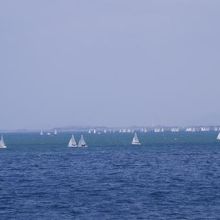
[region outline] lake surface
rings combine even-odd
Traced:
[[[83,134],[89,146],[88,148],[72,149],[66,147],[72,134],[65,133],[54,136],[41,136],[37,134],[5,134],[4,138],[9,148],[0,150],[0,220],[11,219],[58,219],[152,219],[175,219],[220,219],[220,143],[216,141],[217,132],[187,133],[183,132],[177,133],[166,133],[155,133],[137,134],[144,146],[130,146],[132,134]],[[78,141],[80,134],[76,133],[75,136]]]

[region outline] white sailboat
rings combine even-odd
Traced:
[[[43,134],[44,134],[42,129],[40,132],[41,137]]]
[[[217,140],[220,140],[220,132],[217,137]]]
[[[138,138],[137,133],[135,133],[132,141],[132,145],[141,145],[141,144]]]
[[[84,139],[83,135],[82,134],[78,144],[78,147],[88,147]]]
[[[58,135],[56,134],[58,133],[56,129],[54,131],[54,135]]]
[[[77,147],[77,144],[75,140],[74,136],[73,134],[68,144],[68,147]]]
[[[3,136],[1,136],[0,143],[0,148],[7,148],[7,147],[4,142]]]

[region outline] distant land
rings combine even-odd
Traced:
[[[199,132],[220,131],[220,125],[218,126],[212,126],[214,125],[206,126],[202,126],[204,125],[198,126],[161,126],[157,125],[159,126],[127,126],[129,127],[123,126],[114,127],[102,126],[76,126],[56,127],[48,129],[44,128],[38,129],[10,129],[12,130],[6,129],[0,129],[0,133],[27,133],[40,132],[41,130],[45,133],[49,132],[53,133],[56,129],[57,132],[78,132],[99,133],[115,132],[124,133],[131,133],[135,131],[140,132],[146,132],[144,133],[151,132],[179,132],[183,131],[188,132]]]

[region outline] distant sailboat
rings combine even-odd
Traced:
[[[56,134],[58,133],[56,129],[54,131],[54,135],[58,135]]]
[[[68,147],[77,147],[77,144],[75,140],[74,136],[73,134],[68,144]]]
[[[217,137],[217,140],[220,140],[220,132]]]
[[[88,147],[84,139],[83,135],[82,134],[78,144],[78,147]]]
[[[0,143],[0,148],[7,148],[7,147],[4,142],[3,136],[1,136]]]
[[[132,141],[132,145],[141,145],[141,144],[138,138],[137,133],[135,133]]]
[[[43,134],[44,134],[42,129],[40,132],[41,137]]]

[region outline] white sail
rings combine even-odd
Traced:
[[[137,133],[135,133],[132,141],[132,145],[141,145],[141,144],[138,138]]]
[[[220,132],[217,137],[217,140],[220,140]]]
[[[77,144],[75,140],[74,136],[73,134],[68,144],[68,147],[77,147]]]
[[[41,130],[40,133],[40,135],[43,135],[43,130]]]
[[[58,135],[56,134],[58,133],[56,129],[54,131],[54,135]]]
[[[0,144],[0,148],[7,148],[7,147],[4,142],[3,136],[1,136]]]
[[[78,144],[78,147],[87,147],[87,145],[84,139],[83,135],[82,134]]]

